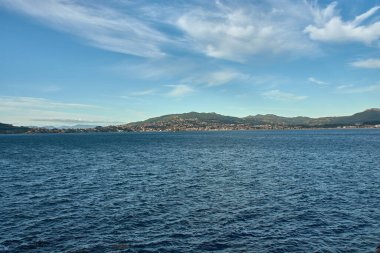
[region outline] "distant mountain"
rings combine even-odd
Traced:
[[[89,129],[94,128],[98,125],[91,125],[75,124],[77,125],[65,126],[44,126],[40,128],[51,129]]]
[[[90,125],[78,124],[76,125],[71,126],[67,127],[68,126],[64,127],[61,128],[72,128],[76,129],[74,128],[81,129],[89,129],[97,127],[97,125]]]
[[[252,125],[281,125],[292,126],[299,125],[297,126],[306,125],[312,125],[313,118],[303,117],[283,117],[271,114],[263,115],[258,115],[245,117],[244,120],[248,123]]]
[[[25,133],[31,130],[31,128],[27,127],[20,127],[14,126],[10,124],[8,124],[0,123],[0,134],[6,134],[21,133]]]
[[[319,127],[323,126],[356,125],[369,124],[371,125],[376,124],[380,124],[380,109],[373,108],[364,111],[350,116],[330,117],[311,118],[307,117],[282,117],[270,114],[266,115],[249,116],[244,119],[251,124],[267,124],[274,125],[297,126],[312,126]]]
[[[380,109],[376,108],[372,108],[359,113],[357,113],[351,116],[341,117],[336,117],[331,119],[331,124],[344,124],[348,125],[359,124],[380,124]]]
[[[309,117],[283,117],[271,114],[263,115],[248,116],[243,118],[221,115],[216,113],[204,113],[192,112],[180,114],[172,114],[148,119],[144,121],[136,122],[115,126],[96,127],[83,125],[76,125],[69,128],[59,128],[54,127],[53,129],[37,127],[19,127],[8,124],[4,124],[0,123],[0,134],[23,133],[73,133],[96,132],[130,132],[153,131],[197,131],[220,130],[243,130],[266,129],[284,129],[317,128],[354,127],[372,127],[376,125],[380,125],[380,109],[373,108],[348,116],[311,118]]]
[[[176,125],[193,124],[196,128],[200,125],[214,125],[218,124],[222,126],[231,124],[240,125],[258,126],[259,125],[284,126],[315,127],[331,127],[353,125],[361,125],[365,124],[370,125],[380,124],[380,109],[374,108],[349,116],[331,117],[309,118],[311,117],[283,117],[271,114],[250,116],[242,118],[227,116],[214,113],[200,113],[194,112],[179,114],[166,115],[148,119],[144,121],[136,122],[127,124],[126,126],[162,125]]]
[[[220,115],[221,114],[212,113],[208,113],[188,112],[190,113],[176,114],[172,114],[148,119],[144,121],[131,123],[129,124],[137,124],[154,123],[161,122],[161,123],[177,121],[197,121],[207,123],[218,123],[231,124],[244,123],[244,119],[236,117]]]

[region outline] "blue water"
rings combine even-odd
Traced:
[[[157,133],[9,135],[0,135],[0,252],[265,252],[373,252],[380,241],[380,130],[322,130],[318,131],[269,131]]]

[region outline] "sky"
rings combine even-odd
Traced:
[[[283,116],[308,116],[312,117],[349,115],[371,108],[380,108],[380,0],[343,0],[339,1],[311,0],[102,0],[0,0],[0,122],[18,125],[38,126],[87,124],[92,125],[104,125],[128,123],[166,114],[190,112],[211,112],[240,117],[259,114],[275,114]]]

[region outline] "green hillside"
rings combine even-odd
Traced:
[[[161,123],[169,124],[170,123],[175,124],[181,122],[190,122],[210,124],[219,124],[223,125],[232,124],[261,125],[292,126],[315,127],[319,127],[355,125],[369,124],[371,125],[380,124],[380,109],[373,108],[350,116],[330,117],[311,118],[309,117],[283,117],[271,114],[263,115],[248,116],[243,118],[222,115],[214,113],[200,113],[194,112],[179,114],[166,115],[148,119],[144,121],[131,123],[127,125],[156,124]]]
[[[132,123],[135,124],[154,123],[163,122],[180,121],[178,120],[191,121],[198,121],[208,123],[214,123],[233,124],[237,124],[244,123],[244,119],[238,118],[239,117],[226,116],[214,113],[208,113],[188,112],[190,113],[176,114],[172,114],[148,119],[144,121],[140,122]]]
[[[0,123],[0,134],[6,134],[21,133],[29,132],[30,128],[26,127],[20,127],[14,126],[10,124],[8,124]]]

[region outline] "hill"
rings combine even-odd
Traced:
[[[348,127],[373,127],[380,124],[380,109],[373,108],[348,116],[311,118],[309,117],[283,117],[271,114],[263,115],[248,116],[242,118],[222,115],[215,113],[204,113],[192,112],[180,114],[172,114],[148,119],[144,121],[115,126],[96,127],[84,129],[83,125],[76,128],[64,129],[52,129],[36,127],[19,127],[8,124],[0,123],[0,134],[27,133],[73,133],[96,132],[131,132],[154,131],[197,131],[220,130],[243,130],[266,129],[289,129],[312,128],[325,128]]]
[[[130,123],[122,126],[131,128],[131,131],[148,129],[155,130],[189,130],[228,129],[251,129],[267,127],[268,128],[286,128],[293,127],[306,128],[315,127],[320,128],[346,126],[371,125],[380,124],[380,109],[373,108],[348,116],[311,118],[309,117],[283,117],[271,114],[263,115],[248,116],[243,118],[221,115],[216,113],[200,113],[194,112],[179,114],[172,114],[148,119],[144,121]]]
[[[25,127],[20,127],[14,126],[10,124],[8,124],[0,123],[0,134],[12,134],[21,133],[25,133],[31,130],[31,128]]]
[[[282,117],[270,114],[266,115],[262,115],[250,116],[243,118],[251,124],[267,124],[274,125],[297,126],[322,127],[335,126],[357,125],[370,124],[368,125],[380,124],[380,109],[372,108],[355,114],[350,116],[330,117],[311,118],[307,117]]]
[[[227,116],[222,115],[215,113],[208,113],[188,112],[190,113],[176,114],[172,114],[148,119],[144,121],[132,123],[129,124],[139,124],[163,122],[184,121],[195,121],[208,123],[212,123],[235,124],[242,123],[245,121],[242,119],[237,117]]]

